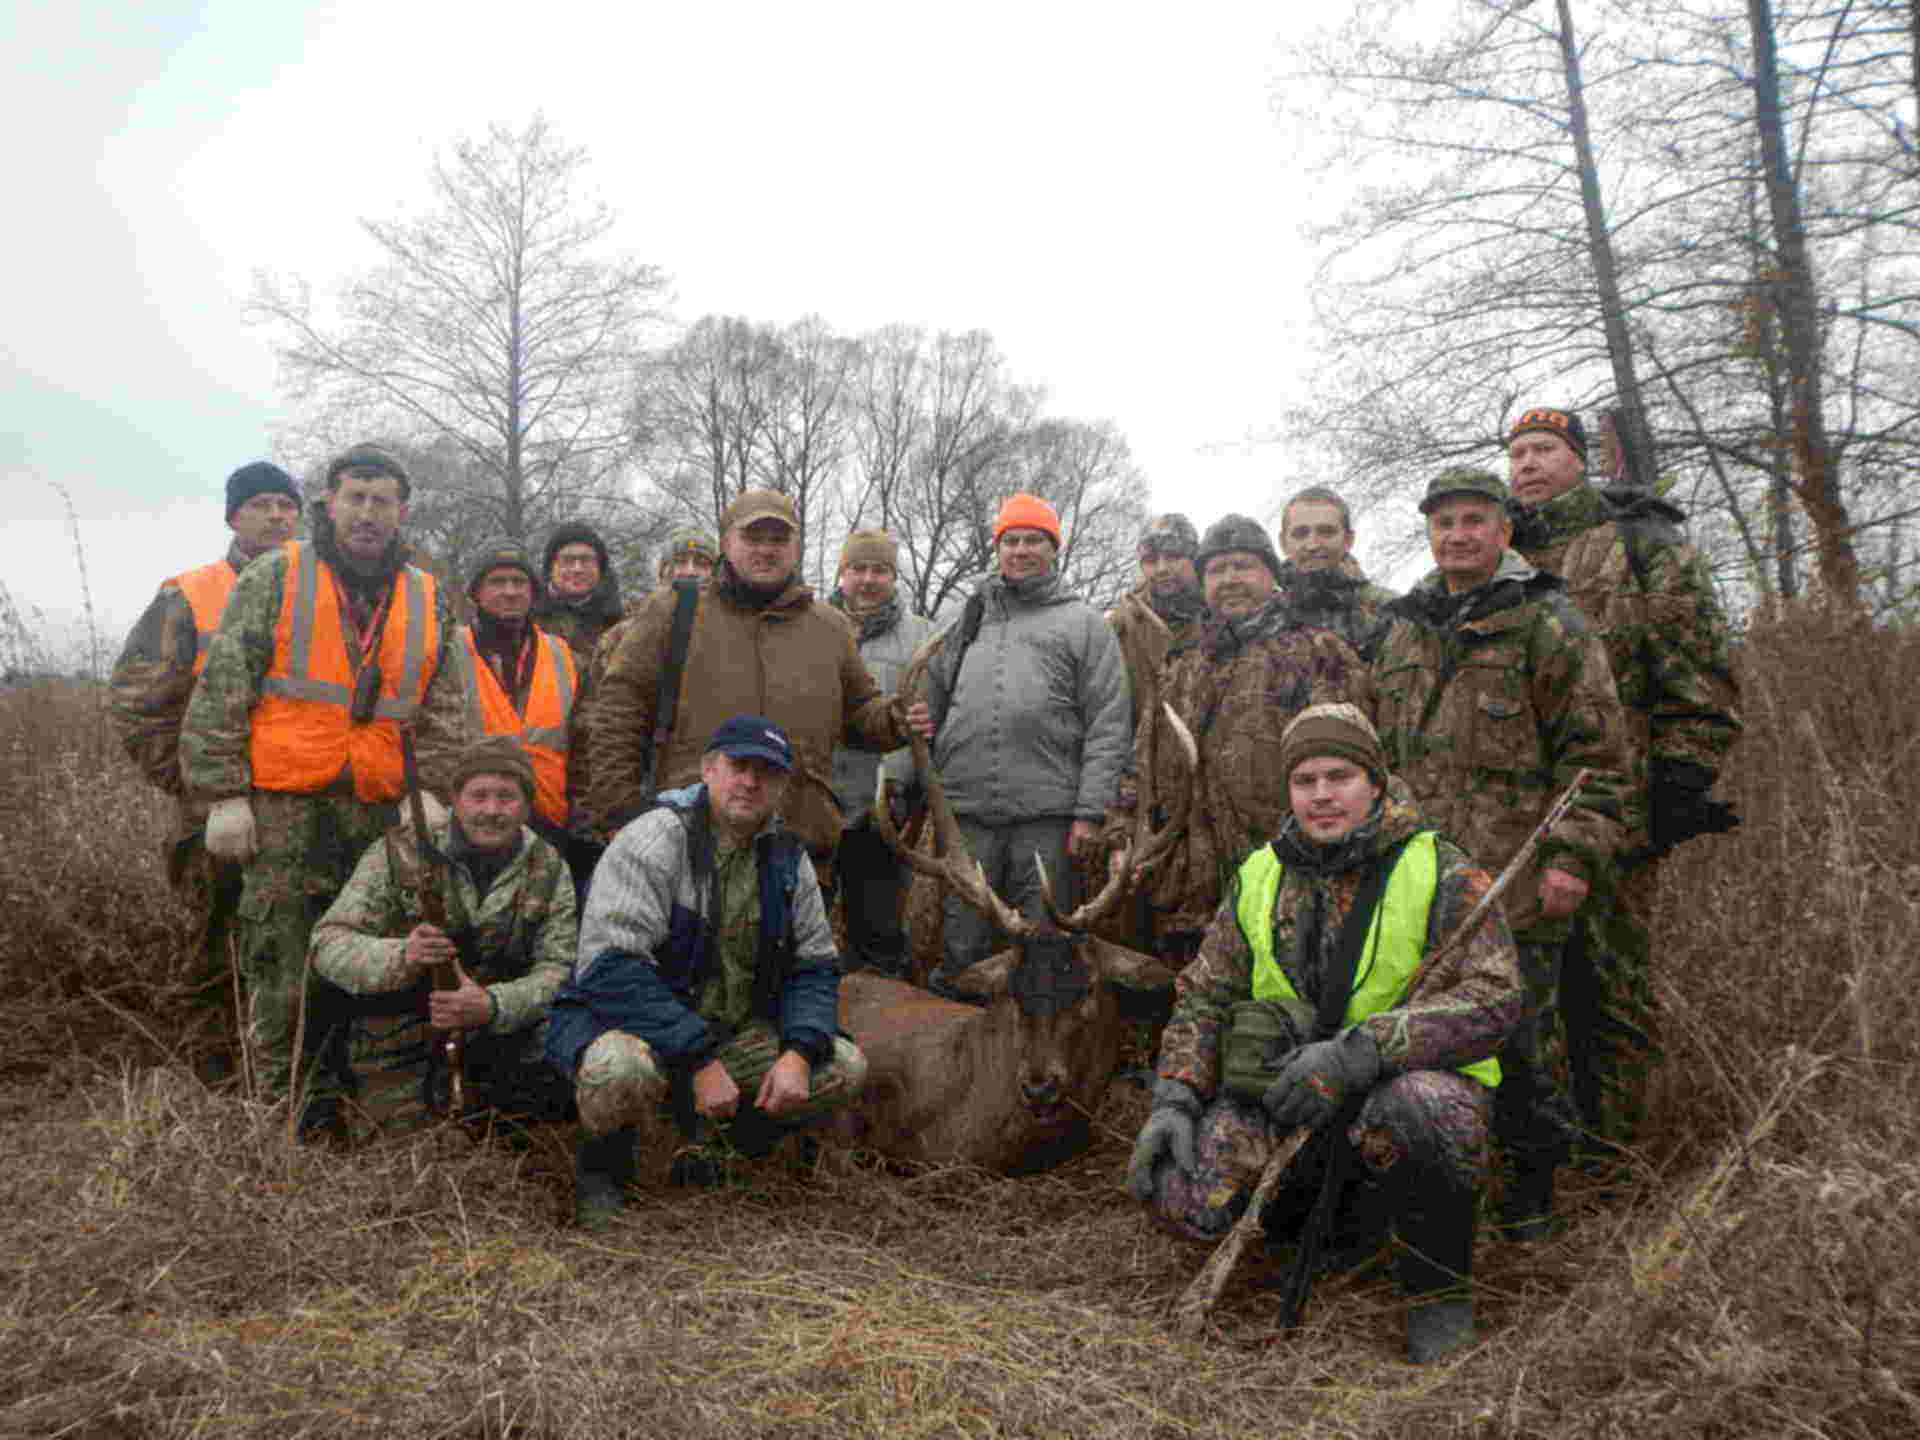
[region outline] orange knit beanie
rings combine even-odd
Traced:
[[[1038,530],[1048,535],[1057,550],[1061,543],[1061,530],[1058,515],[1053,506],[1041,498],[1025,492],[1016,492],[1002,504],[993,524],[992,537],[996,544],[1005,531],[1016,528],[1025,528]]]

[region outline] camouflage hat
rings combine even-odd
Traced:
[[[719,554],[718,543],[711,534],[697,527],[682,527],[671,532],[661,550],[661,561],[665,563],[683,555],[696,554],[704,556],[710,561],[717,562]]]
[[[1250,553],[1259,557],[1277,580],[1281,570],[1281,561],[1264,526],[1246,515],[1230,514],[1211,525],[1200,543],[1196,557],[1196,567],[1203,580],[1210,560],[1217,555],[1234,552]]]
[[[476,598],[481,583],[491,571],[504,567],[517,568],[528,576],[537,603],[543,589],[542,581],[526,548],[516,540],[504,539],[491,540],[478,551],[469,569],[467,589],[468,598]]]
[[[1281,742],[1282,773],[1288,776],[1301,761],[1322,756],[1335,756],[1349,760],[1365,768],[1377,781],[1383,781],[1388,770],[1385,754],[1376,730],[1362,710],[1349,702],[1315,704],[1304,710],[1285,727]]]
[[[898,544],[887,531],[876,529],[857,529],[850,533],[843,545],[838,566],[843,571],[850,565],[859,563],[884,565],[898,571]]]
[[[797,530],[799,525],[797,512],[789,496],[765,489],[747,490],[734,500],[721,517],[722,534],[764,519],[776,519]]]
[[[1419,508],[1422,514],[1430,514],[1440,500],[1461,497],[1484,499],[1503,507],[1508,499],[1508,486],[1499,476],[1490,471],[1466,468],[1453,468],[1442,472],[1430,482]]]
[[[1198,554],[1199,538],[1195,527],[1189,518],[1177,512],[1169,512],[1154,517],[1142,532],[1138,545],[1139,554],[1159,553],[1191,558]]]
[[[1551,434],[1561,439],[1584,460],[1587,455],[1587,443],[1584,427],[1577,413],[1549,408],[1532,408],[1523,413],[1508,433],[1508,443],[1523,433],[1536,432]]]
[[[467,782],[478,775],[500,775],[518,781],[531,806],[535,797],[535,778],[531,763],[518,741],[507,735],[485,737],[468,745],[460,754],[452,774],[452,793],[456,797]]]
[[[401,501],[406,502],[410,496],[411,482],[407,471],[397,458],[373,444],[360,444],[349,448],[331,461],[325,470],[325,485],[329,492],[336,489],[341,476],[367,476],[390,475],[398,481]]]

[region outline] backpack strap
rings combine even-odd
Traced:
[[[667,651],[659,679],[656,701],[652,742],[656,772],[671,735],[678,706],[682,680],[699,594],[700,582],[691,578],[673,581],[676,598]]]

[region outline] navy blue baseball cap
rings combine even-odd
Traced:
[[[709,753],[717,751],[735,759],[758,758],[789,774],[793,768],[793,752],[789,737],[781,727],[764,717],[743,714],[731,717],[716,729],[706,748]]]

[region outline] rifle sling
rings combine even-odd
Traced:
[[[699,581],[688,579],[673,581],[676,598],[667,647],[657,689],[652,740],[654,769],[657,777],[664,758],[665,748],[673,731],[680,695],[683,674],[699,597]]]

